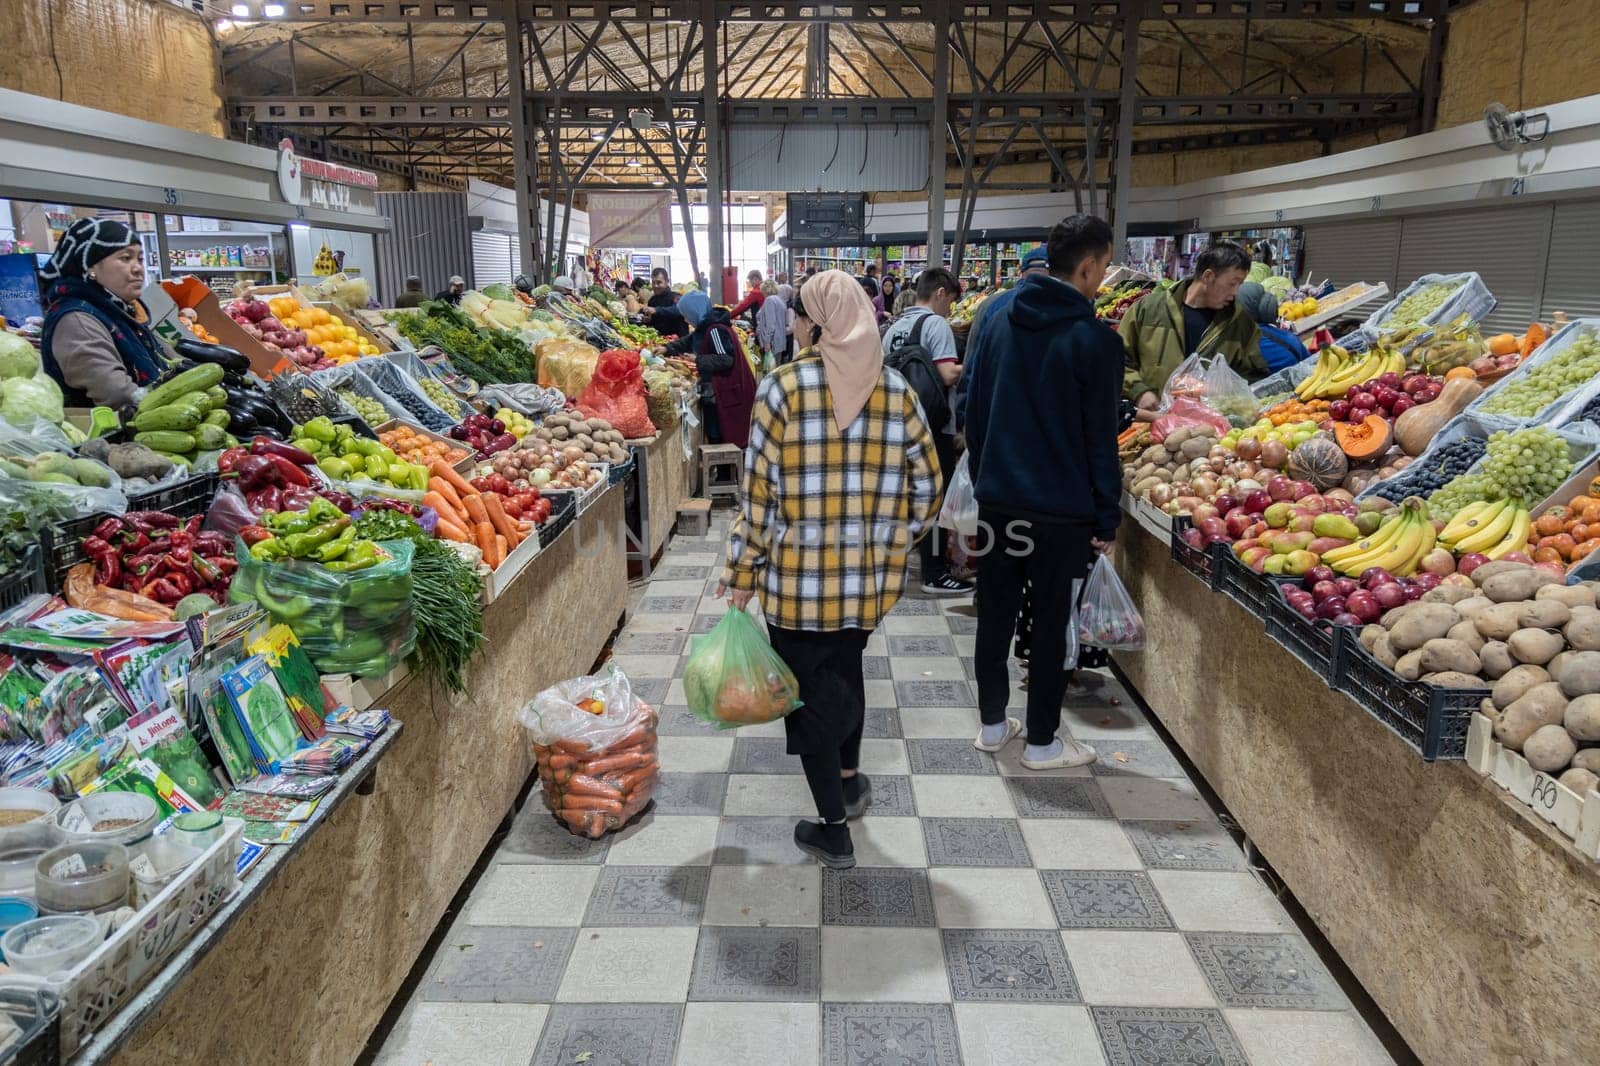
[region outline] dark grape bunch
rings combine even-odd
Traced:
[[[434,432],[442,432],[455,423],[455,419],[443,414],[426,401],[405,382],[396,368],[381,361],[374,361],[371,366],[363,367],[363,371],[391,399],[405,409],[417,423]]]
[[[1486,451],[1487,443],[1483,438],[1464,437],[1411,464],[1401,474],[1375,487],[1375,494],[1397,503],[1409,496],[1429,496],[1456,477],[1467,472]]]
[[[1587,403],[1573,421],[1588,421],[1600,426],[1600,394]]]

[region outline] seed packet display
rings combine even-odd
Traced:
[[[161,768],[195,802],[205,807],[211,807],[220,797],[213,778],[196,741],[185,725],[182,713],[174,708],[147,711],[129,720],[129,738],[134,748]]]
[[[269,665],[262,656],[251,656],[238,666],[222,675],[222,682],[258,769],[262,773],[276,772],[278,764],[292,755],[300,739],[300,729]]]
[[[322,737],[326,731],[323,718],[337,707],[323,686],[318,672],[288,626],[280,624],[272,626],[265,634],[247,644],[247,650],[264,658],[272,670],[304,738],[310,742]]]
[[[245,792],[304,800],[318,799],[336,786],[338,779],[336,775],[314,776],[280,774],[262,775],[239,785],[239,790]]]

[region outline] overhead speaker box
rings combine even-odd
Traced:
[[[864,228],[866,197],[864,193],[790,193],[787,197],[787,246],[798,247],[860,244],[864,238]]]

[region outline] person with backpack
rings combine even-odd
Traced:
[[[948,313],[960,295],[960,286],[949,270],[937,267],[922,271],[916,286],[916,303],[883,333],[884,364],[899,372],[915,392],[923,410],[925,421],[933,433],[942,476],[948,477],[956,463],[955,420],[950,391],[962,377],[954,334],[948,322]],[[920,543],[922,592],[936,596],[959,596],[971,593],[974,585],[954,578],[945,555],[944,532],[935,526]]]

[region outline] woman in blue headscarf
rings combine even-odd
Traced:
[[[730,443],[742,448],[747,446],[756,382],[726,308],[713,306],[704,292],[691,291],[680,298],[676,306],[692,332],[667,347],[666,354],[685,353],[695,357],[699,381],[698,390],[706,442],[711,443]]]

